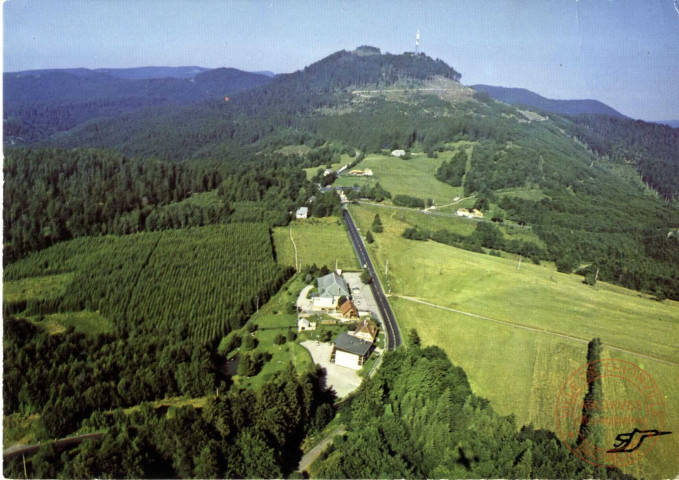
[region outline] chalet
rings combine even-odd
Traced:
[[[378,329],[376,325],[372,322],[366,319],[359,325],[353,333],[353,336],[373,343],[377,335]]]
[[[323,175],[324,177],[331,174],[332,172],[332,170],[330,169],[325,169],[323,173]]]
[[[340,312],[343,318],[349,319],[358,318],[358,311],[356,307],[352,301],[347,299],[340,307]]]
[[[298,321],[298,331],[300,332],[307,331],[311,331],[315,330],[317,325],[316,322],[310,322],[308,319],[304,318],[299,318]]]
[[[308,215],[308,207],[300,207],[296,212],[296,219],[307,219]]]
[[[337,365],[358,370],[360,369],[368,357],[373,346],[372,342],[369,342],[355,336],[350,335],[346,332],[338,335],[333,346],[330,361]]]
[[[406,152],[404,150],[400,149],[396,149],[391,152],[391,156],[396,157],[400,157],[404,156]]]

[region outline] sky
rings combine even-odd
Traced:
[[[414,50],[415,32],[421,31],[420,50],[434,58],[440,58],[462,74],[462,83],[526,88],[547,97],[564,99],[587,98],[600,100],[628,116],[651,121],[679,119],[679,0],[410,0],[312,1],[162,0],[5,0],[3,7],[3,71],[51,68],[116,68],[146,66],[173,66],[232,67],[250,71],[294,72],[340,49],[352,50],[360,45],[371,45],[393,54]]]

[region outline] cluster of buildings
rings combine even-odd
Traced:
[[[352,170],[348,172],[348,175],[355,176],[373,176],[373,173],[371,169],[367,168],[363,170],[357,169]]]
[[[374,349],[374,345],[378,332],[378,327],[369,318],[370,312],[360,312],[352,300],[350,286],[341,275],[341,271],[331,273],[317,279],[318,291],[310,295],[305,305],[305,311],[300,313],[298,320],[298,331],[316,330],[317,323],[309,320],[310,316],[320,314],[329,315],[335,322],[358,322],[355,330],[339,334],[333,345],[330,361],[337,365],[359,370]]]
[[[460,217],[464,217],[472,219],[473,218],[483,218],[483,213],[479,210],[474,208],[474,209],[461,208],[456,211],[456,215]]]

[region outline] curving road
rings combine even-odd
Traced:
[[[343,218],[347,226],[350,238],[362,266],[365,266],[371,275],[373,280],[370,285],[374,297],[380,310],[386,334],[387,346],[387,350],[393,350],[402,344],[401,335],[396,320],[386,297],[362,239],[350,214],[346,208],[343,209]]]

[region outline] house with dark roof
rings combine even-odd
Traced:
[[[361,368],[369,356],[373,346],[373,343],[351,335],[345,332],[338,335],[334,343],[330,361],[337,365],[358,370]]]

